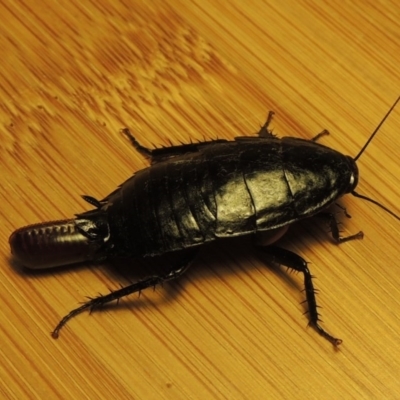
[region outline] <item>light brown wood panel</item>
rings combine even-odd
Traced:
[[[133,150],[118,130],[127,125],[145,146],[166,146],[183,142],[254,134],[271,108],[277,113],[272,125],[276,134],[310,138],[326,127],[331,133],[322,143],[354,157],[400,93],[399,53],[400,7],[397,1],[233,1],[229,2],[197,1],[73,1],[62,4],[51,0],[39,2],[5,0],[0,6],[0,124],[1,178],[0,359],[0,398],[107,398],[164,399],[205,398],[398,398],[400,392],[399,371],[400,349],[400,280],[399,251],[400,222],[373,205],[348,195],[341,202],[353,217],[349,220],[338,210],[344,235],[364,230],[365,239],[335,246],[324,223],[317,219],[300,222],[280,242],[310,261],[325,327],[344,341],[337,352],[308,325],[302,304],[302,276],[267,267],[247,240],[204,248],[192,269],[181,280],[137,295],[101,312],[80,315],[67,325],[57,341],[48,334],[63,315],[88,297],[126,285],[137,265],[127,265],[121,273],[106,265],[88,265],[34,273],[19,268],[11,258],[7,239],[13,230],[27,224],[69,217],[90,207],[78,196],[85,193],[101,199],[136,171],[147,166],[147,161]],[[358,190],[399,213],[400,108],[396,108],[359,162],[360,181]]]

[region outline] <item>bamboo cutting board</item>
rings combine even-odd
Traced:
[[[1,179],[0,358],[0,398],[102,399],[305,398],[343,399],[347,398],[399,398],[400,308],[399,222],[374,205],[347,195],[341,202],[353,217],[349,219],[338,209],[343,235],[363,230],[366,238],[335,246],[324,223],[317,219],[303,221],[291,229],[279,243],[308,260],[315,280],[325,328],[344,340],[337,352],[307,324],[301,275],[267,266],[247,239],[205,247],[190,271],[179,281],[146,291],[96,313],[75,317],[54,341],[49,333],[61,317],[87,297],[114,290],[136,279],[136,268],[146,271],[147,264],[87,265],[34,273],[24,270],[11,259],[8,243],[10,233],[21,226],[47,220],[66,218],[90,208],[79,196],[83,193],[102,198],[136,171],[149,165],[145,159],[132,149],[119,130],[128,126],[143,145],[151,147],[255,134],[271,109],[277,113],[272,125],[277,135],[310,138],[326,127],[331,133],[322,143],[354,157],[400,93],[399,53],[400,35],[400,7],[396,1],[233,1],[228,3],[208,1],[72,1],[64,5],[48,0],[40,2],[6,1],[0,5],[0,122]],[[400,109],[396,108],[358,163],[360,172],[359,192],[376,199],[399,215],[400,183]]]

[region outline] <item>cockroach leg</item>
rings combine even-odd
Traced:
[[[315,291],[312,280],[312,276],[306,261],[301,257],[291,251],[275,246],[266,246],[268,247],[256,246],[266,253],[269,260],[274,263],[280,264],[297,271],[303,273],[306,297],[306,301],[308,305],[309,324],[315,328],[318,333],[329,341],[335,346],[341,345],[342,340],[334,337],[322,328],[319,323],[320,321],[319,314],[317,310],[318,306],[316,300]]]
[[[93,311],[102,307],[106,304],[116,300],[117,301],[124,297],[134,293],[140,292],[143,290],[174,279],[178,278],[186,272],[193,260],[197,251],[190,251],[185,257],[181,259],[177,266],[164,275],[155,275],[142,280],[115,291],[113,291],[106,295],[100,295],[89,300],[71,311],[65,316],[60,321],[52,332],[52,337],[56,339],[59,337],[59,333],[63,326],[72,318],[86,310]]]
[[[341,243],[346,242],[352,240],[362,239],[364,235],[362,231],[359,231],[358,233],[344,237],[340,236],[339,224],[336,219],[333,213],[327,212],[323,212],[316,215],[326,220],[329,224],[331,232],[331,234],[336,243]]]

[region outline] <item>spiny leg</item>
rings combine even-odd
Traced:
[[[340,236],[339,224],[336,219],[333,213],[327,212],[323,212],[316,215],[328,221],[333,239],[339,244],[347,241],[359,239],[362,239],[364,235],[362,231],[359,232],[355,234],[344,237]],[[345,213],[348,217],[347,211],[345,211]]]
[[[87,202],[93,206],[97,208],[101,208],[103,205],[103,203],[95,198],[91,196],[87,195],[82,195],[81,197]]]
[[[268,127],[273,119],[274,113],[273,111],[269,111],[266,122],[264,124],[260,129],[259,133],[258,131],[258,136],[261,137],[269,137],[273,136],[272,132],[268,129]]]
[[[152,159],[153,155],[153,150],[146,147],[140,144],[134,136],[133,136],[128,128],[123,128],[121,131],[129,140],[133,146],[139,153],[148,158]]]
[[[269,111],[266,122],[264,124],[260,129],[259,133],[258,131],[258,136],[261,137],[269,137],[274,136],[272,132],[268,128],[273,119],[274,113],[273,111]],[[329,131],[325,129],[319,133],[314,137],[310,140],[315,142],[319,140],[321,137],[329,135]]]
[[[62,318],[55,328],[52,333],[52,337],[56,339],[59,335],[59,333],[63,326],[72,318],[86,310],[92,311],[101,307],[108,303],[117,300],[118,302],[121,298],[137,292],[140,292],[146,288],[153,287],[164,282],[178,278],[188,269],[195,256],[195,252],[192,251],[181,260],[180,261],[179,265],[164,275],[155,275],[142,280],[105,295],[101,295],[94,298],[90,298],[90,300],[84,303],[79,307],[75,308]]]
[[[291,251],[274,246],[269,246],[265,247],[261,246],[256,246],[266,253],[270,261],[280,264],[297,271],[303,273],[306,297],[306,301],[308,305],[309,324],[315,328],[318,333],[329,341],[335,346],[341,345],[342,340],[334,337],[323,329],[319,324],[320,321],[317,309],[318,308],[316,300],[315,291],[312,281],[312,276],[305,260]]]
[[[310,140],[315,142],[318,141],[321,137],[329,135],[329,131],[325,129],[322,131]]]
[[[347,209],[338,203],[335,203],[336,206],[341,209],[347,218],[351,218],[351,216],[347,211]]]
[[[198,152],[200,148],[205,146],[212,145],[219,143],[224,143],[228,141],[224,139],[218,139],[214,140],[195,143],[184,144],[173,146],[150,149],[140,144],[137,140],[131,133],[128,128],[123,128],[122,132],[129,140],[135,149],[147,158],[149,158],[152,164],[162,161],[166,159],[188,153]]]

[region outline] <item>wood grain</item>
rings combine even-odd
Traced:
[[[204,249],[194,266],[182,280],[122,302],[99,313],[81,315],[69,324],[56,342],[49,333],[62,315],[88,296],[124,285],[131,277],[121,273],[107,266],[88,265],[34,274],[17,267],[9,255],[8,237],[15,228],[31,223],[68,217],[88,208],[79,195],[105,196],[147,162],[129,146],[118,130],[128,125],[145,146],[254,134],[270,109],[275,110],[274,131],[278,134],[309,138],[326,127],[332,132],[323,143],[354,157],[400,92],[399,54],[400,34],[400,6],[393,0],[339,2],[295,1],[194,1],[146,2],[74,0],[63,5],[51,0],[37,2],[5,0],[0,6],[0,136],[1,167],[0,294],[1,301],[0,398],[124,399],[283,398],[399,398],[400,323],[399,222],[375,206],[349,196],[341,201],[354,218],[348,219],[339,213],[346,234],[364,230],[365,239],[334,246],[324,224],[314,219],[295,226],[280,243],[310,260],[326,329],[345,340],[338,352],[308,326],[303,306],[302,277],[266,267],[261,258],[254,254],[249,241],[219,244]],[[359,192],[377,199],[399,214],[400,138],[400,109],[396,109],[358,163],[360,172]]]

